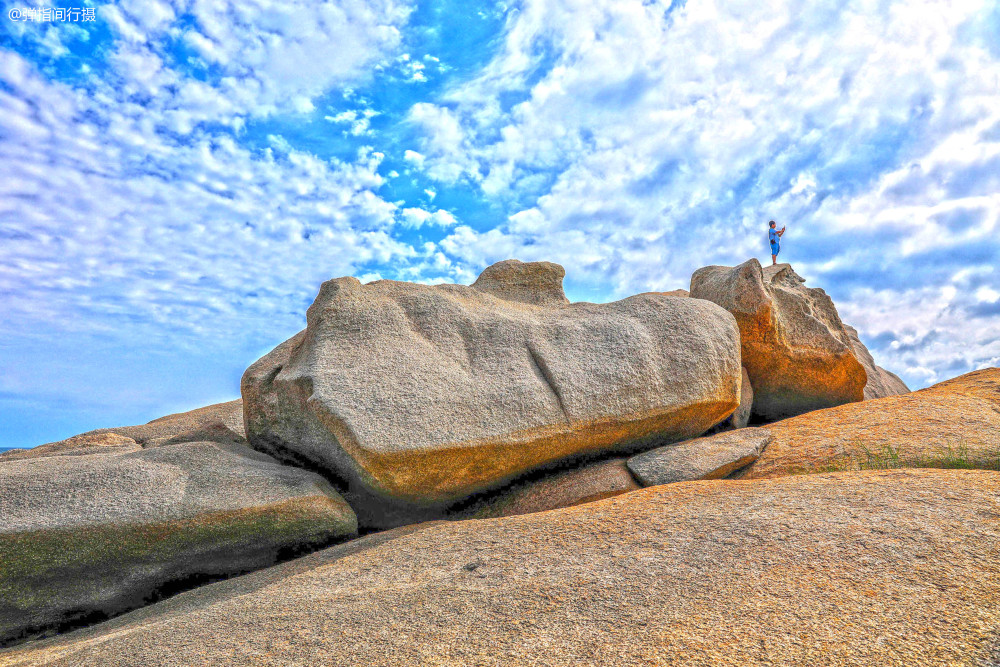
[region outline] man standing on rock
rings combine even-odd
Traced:
[[[770,228],[768,233],[772,259],[772,266],[777,264],[776,258],[780,250],[779,238],[785,233],[785,226],[780,230],[776,230],[776,222],[772,220],[768,223]]]

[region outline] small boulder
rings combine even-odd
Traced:
[[[503,299],[537,305],[564,305],[569,303],[561,286],[566,271],[561,265],[548,262],[535,262],[525,263],[515,259],[511,259],[496,263],[486,268],[471,286],[478,291],[491,294]]]
[[[822,289],[804,287],[804,280],[786,264],[763,268],[755,258],[737,267],[711,266],[700,269],[692,275],[691,298],[713,301],[734,315],[741,333],[742,361],[754,390],[753,416],[767,420],[776,420],[814,410],[862,400],[867,379],[866,371],[855,355],[851,340],[832,301]]]
[[[650,486],[705,479],[721,479],[757,460],[761,453],[772,439],[770,432],[762,428],[744,428],[709,437],[700,438],[652,450],[629,458],[627,462],[628,468],[643,486]]]
[[[503,262],[487,269],[474,285],[424,285],[383,280],[363,285],[352,277],[325,282],[307,315],[307,328],[247,369],[242,384],[248,438],[255,449],[322,470],[346,484],[346,496],[364,526],[387,527],[440,516],[443,509],[472,495],[494,489],[534,469],[562,460],[615,451],[631,451],[698,436],[735,410],[739,402],[739,334],[732,317],[716,305],[702,300],[642,294],[609,304],[567,303],[561,289],[562,268],[548,263]]]
[[[274,563],[281,553],[322,545],[357,534],[356,517],[344,500],[319,475],[280,465],[271,458],[242,446],[213,443],[188,443],[130,451],[124,450],[87,455],[57,455],[0,461],[0,644],[81,619],[104,617],[143,605],[163,588],[183,587],[185,581],[229,576]]]

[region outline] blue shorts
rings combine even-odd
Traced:
[[[772,255],[776,255],[780,252],[780,248],[779,244],[773,243],[770,244],[771,249],[771,253]]]

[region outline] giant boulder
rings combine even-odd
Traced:
[[[568,303],[562,291],[563,268],[549,263],[523,263],[512,260],[489,267],[474,285],[424,285],[383,280],[364,285],[350,276],[325,283],[307,314],[307,328],[250,367],[242,379],[247,434],[252,447],[324,472],[347,487],[346,495],[363,525],[390,526],[435,516],[449,504],[500,485],[525,472],[562,459],[613,451],[630,451],[697,436],[732,413],[739,404],[740,375],[739,334],[732,316],[714,304],[682,297],[642,294],[609,304]]]
[[[318,475],[283,465],[240,444],[186,443],[133,451],[97,448],[88,455],[73,451],[34,458],[0,460],[0,644],[50,628],[103,617],[143,605],[151,597],[205,578],[226,576],[273,564],[282,554],[322,545],[356,534],[356,517],[342,498]]]
[[[690,297],[714,302],[734,315],[740,330],[742,359],[754,391],[753,414],[758,418],[773,420],[827,407],[863,400],[867,376],[865,369],[856,357],[850,336],[842,322],[832,301],[822,289],[805,287],[802,280],[787,263],[763,269],[755,258],[736,267],[712,266],[701,268],[692,275]]]

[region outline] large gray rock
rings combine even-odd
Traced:
[[[136,608],[163,587],[181,586],[192,578],[227,576],[274,563],[281,553],[324,544],[356,534],[356,517],[344,500],[318,475],[283,465],[244,446],[213,443],[187,443],[127,452],[99,449],[97,454],[3,460],[0,467],[0,643],[50,627]]]
[[[804,281],[787,263],[763,268],[755,258],[736,267],[712,266],[701,268],[692,275],[691,298],[710,300],[734,314],[741,333],[742,362],[747,371],[754,391],[753,414],[759,418],[773,420],[846,403],[863,400],[867,376],[865,369],[855,355],[851,339],[831,299],[822,289],[804,287]]]
[[[17,449],[0,454],[0,461],[16,459],[115,452],[137,451],[141,448],[186,442],[217,442],[229,444],[246,444],[243,422],[242,398],[233,401],[212,405],[186,412],[161,417],[143,425],[97,429],[60,441],[45,444],[29,449]]]
[[[907,393],[910,391],[904,382],[896,375],[876,365],[873,357],[870,352],[861,341],[856,329],[845,323],[845,328],[850,338],[855,355],[864,367],[867,375],[867,382],[864,388],[864,399],[869,400]]]
[[[755,462],[773,437],[768,430],[761,428],[744,428],[708,437],[695,439],[674,445],[667,446],[639,454],[628,459],[627,466],[638,481],[644,486],[650,486],[680,482],[709,479],[720,479]]]
[[[561,266],[510,261],[488,268],[474,286],[426,285],[387,281],[365,284],[351,277],[327,281],[307,313],[307,328],[247,369],[242,384],[248,438],[254,448],[322,470],[347,485],[346,496],[364,525],[385,527],[439,515],[441,509],[472,494],[492,489],[530,470],[562,459],[607,451],[630,451],[697,436],[733,412],[739,404],[739,334],[732,316],[710,302],[646,293],[608,304],[567,303],[561,289]]]

